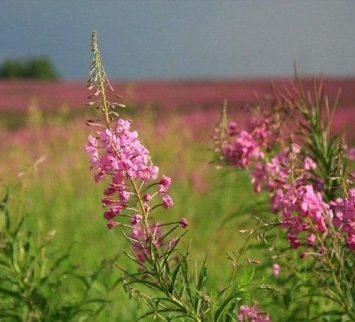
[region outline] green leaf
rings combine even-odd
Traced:
[[[229,304],[235,299],[236,299],[239,293],[238,291],[237,293],[235,293],[229,297],[222,303],[220,307],[216,312],[214,316],[214,321],[218,322],[220,318],[221,318],[224,311],[225,310],[226,310]]]

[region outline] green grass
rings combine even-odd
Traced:
[[[118,230],[107,231],[100,202],[103,185],[96,185],[89,170],[89,163],[83,148],[88,130],[81,119],[69,121],[56,122],[45,128],[37,124],[25,129],[26,139],[13,132],[3,132],[5,141],[0,150],[3,157],[0,166],[2,184],[11,186],[11,214],[18,218],[21,214],[28,214],[28,225],[38,226],[43,231],[56,230],[55,244],[62,249],[74,244],[73,259],[83,272],[91,272],[101,261],[118,255],[117,264],[136,269],[122,254],[121,250],[128,249],[128,245]],[[190,221],[189,232],[185,238],[185,245],[192,241],[191,263],[200,263],[204,256],[208,253],[209,286],[220,290],[231,269],[231,264],[227,259],[227,254],[239,248],[246,236],[237,231],[255,226],[254,216],[259,214],[251,208],[261,198],[253,193],[247,173],[225,170],[217,170],[210,162],[213,158],[208,141],[212,129],[206,129],[205,140],[192,140],[191,129],[184,128],[177,116],[167,117],[164,122],[165,134],[158,134],[156,127],[158,123],[155,115],[148,112],[132,116],[145,145],[150,149],[154,161],[160,168],[161,173],[173,177],[172,194],[175,206],[171,210],[156,214],[165,220],[167,216],[175,219],[186,217]],[[100,316],[100,321],[135,321],[143,311],[132,299],[131,301],[120,286],[111,294],[106,295],[112,302]],[[260,306],[267,310],[271,309],[271,315],[274,321],[286,321],[280,314],[284,308],[277,307],[277,303],[271,304],[275,298],[262,291],[258,291],[251,300],[260,301]],[[264,272],[256,271],[255,279],[277,285],[277,281],[272,278],[271,269],[272,261],[268,260]],[[267,247],[262,250],[253,250],[250,254],[251,258],[261,257],[268,258]],[[112,275],[107,277],[113,280],[120,276],[119,270],[112,266]],[[38,165],[35,171],[30,167],[42,156],[46,156],[44,162]],[[251,205],[247,212],[237,211],[244,204]],[[27,169],[32,169],[18,179],[18,173]],[[248,270],[253,266],[244,261],[244,265]],[[245,274],[241,270],[238,274]]]

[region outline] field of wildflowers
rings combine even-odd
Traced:
[[[16,130],[2,126],[0,152],[1,196],[0,273],[0,318],[6,321],[153,321],[346,321],[355,320],[354,296],[355,200],[352,172],[354,134],[351,129],[354,112],[351,107],[340,109],[333,118],[333,97],[328,101],[321,83],[308,93],[297,80],[287,89],[274,88],[267,97],[260,98],[254,108],[241,112],[232,109],[228,112],[228,101],[219,109],[172,110],[141,104],[136,107],[124,107],[108,82],[94,33],[93,40],[93,58],[88,85],[89,108],[72,113],[64,106],[58,112],[44,113],[33,100],[28,109],[15,116],[22,119]],[[333,134],[345,131],[345,140]]]

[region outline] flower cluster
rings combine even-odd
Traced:
[[[355,189],[350,190],[348,199],[338,199],[329,204],[324,201],[322,193],[323,187],[323,182],[314,175],[317,165],[308,155],[304,156],[299,145],[292,143],[289,148],[285,148],[272,157],[268,157],[271,148],[275,142],[275,133],[268,118],[261,118],[255,117],[250,120],[247,130],[239,130],[235,122],[230,122],[226,130],[226,136],[220,150],[223,158],[231,165],[245,169],[251,168],[251,181],[256,192],[266,191],[270,193],[271,207],[274,213],[279,213],[282,226],[287,232],[287,238],[292,248],[307,247],[320,247],[317,236],[325,236],[329,229],[329,224],[333,223],[333,226],[341,230],[346,236],[345,245],[351,249],[355,248],[354,199]],[[334,213],[330,212],[330,204]]]
[[[231,122],[227,129],[227,137],[221,149],[222,156],[228,163],[245,169],[251,167],[251,181],[256,192],[265,191],[270,192],[271,209],[276,213],[280,213],[282,226],[287,232],[287,238],[292,248],[307,247],[316,247],[323,251],[318,244],[317,237],[326,235],[330,224],[345,234],[345,245],[350,249],[355,249],[355,189],[349,189],[348,198],[339,198],[328,203],[323,200],[323,182],[313,174],[318,165],[308,156],[302,156],[300,146],[294,143],[288,148],[282,150],[272,157],[268,158],[268,148],[275,143],[272,132],[268,127],[269,123],[253,118],[248,127],[248,131],[238,129],[236,123]]]
[[[179,221],[166,224],[152,224],[147,221],[151,211],[159,207],[167,209],[173,207],[173,198],[168,194],[172,179],[164,175],[157,181],[159,168],[152,163],[149,152],[141,143],[137,131],[132,131],[130,122],[121,118],[115,122],[114,126],[107,125],[107,127],[96,131],[94,136],[90,135],[85,148],[90,157],[91,165],[95,172],[95,182],[102,181],[109,178],[108,185],[103,194],[102,203],[105,210],[103,215],[107,222],[107,227],[111,229],[119,225],[130,228],[132,232],[125,237],[130,241],[132,250],[138,262],[142,263],[148,259],[151,253],[151,246],[161,248],[166,244],[164,239],[170,234],[162,231],[162,226],[173,225],[177,227],[185,228],[189,225],[185,217]],[[128,223],[119,222],[115,219],[119,216],[128,219]]]
[[[344,198],[339,198],[331,202],[330,204],[333,214],[333,225],[341,230],[346,236],[346,246],[354,250],[355,248],[355,188],[348,190],[348,198],[342,199]]]
[[[254,186],[254,190],[257,192],[264,190],[272,191],[284,186],[285,185],[290,174],[289,159],[289,155],[287,150],[280,152],[268,162],[264,162],[260,161],[256,163],[252,171],[251,176],[251,181]]]
[[[234,166],[246,169],[255,161],[264,158],[266,152],[272,150],[278,136],[280,128],[278,113],[271,113],[267,109],[254,111],[254,115],[250,119],[245,130],[240,130],[235,122],[231,122],[227,125],[226,115],[222,120],[220,126],[216,130],[216,134],[221,134],[220,131],[224,131],[223,142],[219,142],[220,147],[216,149],[221,152],[223,158],[229,163]]]
[[[328,231],[326,221],[329,216],[329,205],[323,201],[321,193],[315,191],[311,185],[301,185],[298,187],[291,187],[284,192],[282,190],[278,190],[278,205],[281,212],[281,216],[282,226],[288,230],[287,239],[293,248],[297,248],[302,245],[314,246],[316,241],[315,234],[324,234]],[[299,235],[304,232],[307,233],[307,242],[302,244]]]
[[[270,145],[270,139],[271,135],[267,127],[267,122],[260,122],[258,118],[253,118],[249,125],[248,131],[244,130],[238,130],[236,122],[230,122],[227,129],[228,138],[222,145],[221,152],[226,161],[234,166],[239,167],[244,169],[248,168],[253,161],[260,159],[264,157],[263,149]]]
[[[241,131],[235,138],[234,142],[225,144],[223,147],[223,153],[226,160],[232,164],[232,165],[246,169],[250,164],[252,160],[257,159],[263,156],[263,155],[257,143],[254,139],[249,133],[245,131]]]
[[[296,167],[299,158],[300,148],[297,144],[292,144],[290,149],[286,149],[280,152],[268,162],[258,162],[251,174],[251,180],[254,185],[255,191],[267,190],[271,192],[271,207],[274,212],[281,212],[281,219],[282,225],[287,231],[287,237],[289,242],[293,248],[297,248],[302,245],[314,246],[316,239],[314,233],[322,234],[327,232],[326,218],[330,217],[329,212],[329,205],[323,201],[321,193],[315,190],[312,185],[308,183],[312,177],[311,171],[316,169],[316,164],[312,159],[306,156],[300,166]],[[307,239],[303,244],[300,240],[299,235],[305,232],[307,233]]]
[[[323,233],[327,231],[326,222],[326,218],[329,214],[329,206],[323,201],[321,193],[313,188],[313,186],[307,183],[312,176],[310,172],[316,168],[315,162],[307,156],[303,159],[300,168],[296,169],[296,165],[298,160],[301,149],[297,144],[292,144],[290,149],[286,149],[280,152],[268,162],[257,162],[251,174],[251,180],[254,185],[255,191],[267,190],[271,192],[271,205],[274,212],[281,212],[281,220],[284,228],[288,229],[288,240],[293,248],[298,248],[301,244],[298,235],[303,232],[308,231],[307,244],[312,247],[315,242],[315,237],[312,231]],[[295,175],[291,179],[291,174]]]
[[[108,228],[112,228],[119,224],[113,220],[125,209],[130,209],[130,202],[133,196],[137,198],[137,193],[132,185],[133,181],[139,180],[142,185],[157,179],[159,169],[152,163],[148,150],[141,144],[137,131],[130,131],[130,122],[123,119],[118,119],[113,130],[107,128],[96,132],[96,136],[89,136],[85,148],[90,156],[92,166],[95,170],[95,181],[102,181],[109,175],[110,181],[104,192],[102,203],[105,209],[104,217],[108,222]],[[172,199],[167,193],[171,183],[170,178],[163,176],[158,184],[159,188],[158,192],[154,195],[146,193],[143,197],[144,206],[146,212],[150,207],[150,203],[154,196],[159,195],[162,201],[162,205],[166,208],[172,207],[173,203]],[[134,214],[132,220],[138,217]]]
[[[250,307],[246,305],[242,305],[239,310],[238,319],[239,321],[244,322],[270,322],[271,320],[269,314],[259,312],[258,306],[256,305]]]
[[[270,151],[274,145],[278,135],[279,130],[275,123],[275,119],[274,119],[277,114],[268,115],[264,112],[259,111],[257,115],[253,116],[249,121],[248,126],[247,124],[248,131],[255,139],[260,147]]]

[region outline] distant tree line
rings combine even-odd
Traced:
[[[59,76],[54,67],[50,59],[46,57],[34,57],[36,58],[24,59],[8,59],[3,62],[0,67],[0,78],[9,79],[32,79],[53,80],[58,78]]]

